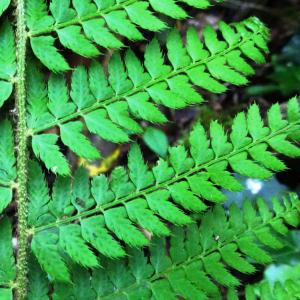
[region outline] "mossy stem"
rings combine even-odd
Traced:
[[[25,69],[26,61],[26,45],[27,35],[25,21],[25,5],[24,0],[16,0],[16,43],[17,66],[16,97],[16,107],[18,116],[16,140],[17,146],[17,185],[17,207],[18,221],[17,228],[18,240],[17,263],[16,294],[16,299],[21,300],[26,299],[27,291],[27,274],[28,270],[27,261],[27,199],[27,139],[26,116],[26,86],[25,79],[26,73]]]

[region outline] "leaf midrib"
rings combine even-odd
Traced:
[[[252,33],[249,37],[245,38],[240,42],[235,45],[230,47],[224,51],[214,54],[207,58],[191,64],[187,66],[174,70],[166,75],[161,76],[148,82],[134,88],[124,93],[103,101],[94,103],[94,104],[86,108],[77,111],[67,116],[60,119],[54,121],[38,128],[34,128],[30,129],[30,134],[34,135],[54,127],[61,125],[65,123],[81,116],[82,117],[88,113],[93,111],[99,108],[104,108],[108,105],[113,103],[117,101],[143,91],[152,86],[160,82],[162,82],[182,73],[185,73],[189,70],[208,63],[218,57],[223,56],[240,47],[244,44],[253,39],[253,37],[264,32],[262,27],[256,32]]]
[[[105,211],[140,197],[144,197],[148,194],[156,191],[161,189],[165,189],[169,186],[188,177],[200,172],[201,170],[205,169],[214,164],[223,161],[228,161],[232,157],[240,153],[247,151],[251,148],[259,144],[268,142],[268,140],[281,134],[289,132],[289,130],[295,126],[300,125],[300,119],[299,121],[293,122],[289,124],[283,128],[275,132],[271,132],[270,134],[263,138],[253,141],[249,144],[240,149],[234,149],[231,153],[227,154],[208,162],[201,165],[195,166],[188,171],[158,185],[153,185],[145,189],[131,194],[125,197],[116,200],[110,203],[105,204],[100,207],[99,206],[95,208],[64,219],[62,219],[52,223],[34,228],[29,229],[31,235],[41,231],[61,226],[62,225],[81,220],[83,218],[85,218],[97,213],[102,213],[103,215]]]

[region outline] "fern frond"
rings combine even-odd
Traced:
[[[117,300],[193,300],[220,299],[237,300],[240,294],[248,300],[256,296],[265,299],[299,298],[298,277],[281,285],[277,283],[247,281],[242,288],[241,283],[255,273],[257,266],[270,263],[279,249],[286,250],[290,245],[287,235],[292,228],[300,228],[300,200],[294,193],[282,199],[243,201],[240,206],[227,203],[229,192],[241,192],[244,187],[239,177],[265,180],[288,168],[283,157],[300,158],[300,101],[295,97],[282,105],[274,104],[263,114],[255,102],[246,111],[238,113],[226,127],[216,121],[209,121],[207,125],[196,121],[188,134],[175,145],[170,146],[165,135],[160,149],[155,149],[161,156],[156,163],[147,163],[140,146],[132,141],[139,136],[153,149],[153,139],[163,135],[148,125],[167,123],[171,111],[205,103],[206,94],[223,94],[232,86],[246,86],[255,71],[254,65],[265,63],[268,52],[269,30],[256,16],[231,24],[223,22],[204,26],[200,32],[188,21],[188,12],[205,10],[223,0],[0,0],[0,142],[0,300]],[[123,147],[119,146],[103,161],[99,149],[107,143],[128,145],[128,159],[115,167],[107,164],[118,158]],[[74,158],[79,164],[70,164],[67,158]],[[142,46],[135,52],[134,41]],[[180,19],[187,25],[180,29]],[[104,50],[106,58],[99,58]],[[71,61],[68,53],[76,59]],[[100,166],[94,165],[100,159]]]
[[[9,98],[12,93],[13,89],[14,78],[16,71],[16,61],[15,46],[14,35],[12,27],[10,23],[6,20],[0,24],[0,108],[2,107],[5,101]],[[0,2],[0,16],[1,14],[1,0]]]
[[[9,7],[11,1],[9,0],[0,0],[0,16],[2,15],[5,10]]]
[[[155,39],[149,44],[145,53],[144,67],[131,50],[127,51],[123,60],[119,52],[113,55],[108,65],[108,77],[99,63],[93,62],[88,71],[82,66],[77,67],[72,75],[70,93],[63,76],[52,74],[48,82],[48,91],[43,79],[36,66],[29,67],[28,78],[28,98],[29,108],[28,125],[33,136],[32,143],[35,154],[44,161],[48,169],[54,168],[58,174],[68,174],[68,169],[56,143],[59,136],[55,134],[42,134],[42,132],[56,126],[60,128],[60,136],[63,143],[78,155],[87,159],[94,159],[100,156],[82,133],[83,119],[89,132],[94,133],[104,139],[117,143],[128,142],[131,134],[141,133],[143,129],[135,120],[139,119],[162,124],[168,120],[156,106],[159,105],[174,109],[180,109],[192,104],[200,103],[204,101],[203,97],[193,89],[193,85],[200,87],[214,93],[223,93],[227,88],[224,84],[242,85],[247,83],[246,77],[254,72],[252,68],[247,61],[247,57],[259,63],[264,61],[263,52],[267,51],[266,41],[267,35],[265,26],[256,19],[252,18],[243,22],[230,26],[224,23],[219,24],[224,41],[217,40],[217,34],[211,27],[207,27],[203,32],[205,48],[194,30],[190,28],[187,34],[187,44],[183,46],[179,33],[175,30],[170,33],[167,44],[169,64],[165,63],[157,40]],[[55,161],[61,162],[58,167]]]
[[[12,299],[13,294],[12,291],[14,281],[16,276],[16,272],[15,259],[13,255],[12,240],[12,227],[9,220],[5,217],[0,220],[0,258],[1,256],[0,265],[0,299]]]
[[[230,207],[228,212],[218,205],[212,210],[199,217],[200,225],[196,222],[184,228],[174,227],[170,239],[155,239],[151,244],[150,249],[146,251],[130,249],[128,258],[122,260],[114,261],[107,259],[102,260],[103,268],[93,269],[92,274],[86,269],[73,265],[71,274],[74,284],[54,283],[53,299],[71,299],[76,295],[84,293],[84,299],[175,299],[221,299],[220,291],[221,287],[229,289],[234,296],[234,288],[238,287],[240,282],[236,275],[236,271],[245,274],[253,274],[256,270],[255,265],[268,263],[272,260],[270,254],[271,250],[281,248],[284,244],[284,237],[287,232],[281,229],[299,224],[300,201],[294,193],[282,201],[274,198],[272,210],[262,198],[255,203],[245,201],[241,210],[235,205]],[[293,215],[297,223],[290,220],[289,215]],[[82,285],[82,290],[78,287]]]
[[[37,163],[32,163],[29,192],[30,196],[29,211],[29,222],[33,231],[32,249],[45,270],[58,280],[68,280],[69,276],[64,260],[60,253],[61,249],[69,255],[73,261],[88,267],[97,267],[99,263],[90,248],[91,246],[107,257],[123,257],[125,253],[117,239],[133,247],[141,247],[149,244],[149,240],[141,233],[140,228],[144,228],[155,235],[164,236],[170,233],[164,221],[179,225],[189,224],[193,220],[184,212],[200,212],[206,209],[209,203],[223,203],[227,198],[219,188],[235,191],[243,190],[241,184],[231,175],[230,171],[246,176],[263,179],[271,177],[274,171],[281,171],[285,169],[285,164],[269,151],[271,150],[292,157],[300,156],[300,149],[289,141],[289,134],[299,130],[300,120],[299,105],[296,98],[289,101],[288,120],[283,120],[278,105],[273,105],[268,114],[268,128],[262,122],[257,105],[253,104],[248,111],[247,118],[244,113],[238,114],[234,121],[229,141],[221,125],[214,120],[210,127],[210,138],[208,138],[202,126],[198,123],[190,133],[189,153],[183,145],[170,148],[167,160],[160,159],[155,167],[149,170],[137,145],[132,145],[128,159],[128,170],[121,166],[114,169],[110,178],[103,175],[95,177],[90,182],[85,169],[80,169],[76,172],[72,186],[68,178],[58,177],[53,188],[52,197],[50,197],[48,188],[43,179],[42,173]],[[248,215],[249,221],[253,217]],[[49,251],[53,257],[50,259]]]
[[[147,0],[143,1],[133,0],[122,1],[114,0],[107,1],[95,0],[94,1],[88,0],[52,0],[48,8],[45,0],[27,0],[27,25],[30,30],[30,40],[33,51],[38,58],[50,69],[55,72],[67,71],[70,67],[58,50],[54,45],[55,39],[51,33],[56,33],[59,40],[62,45],[76,53],[85,57],[94,57],[101,54],[96,45],[107,48],[116,49],[124,47],[120,37],[124,37],[130,40],[143,40],[144,38],[140,30],[141,29],[157,32],[167,28],[167,24],[155,15],[159,14],[163,14],[175,19],[186,19],[188,15],[178,2],[200,9],[205,9],[215,2],[214,0],[199,0],[195,1],[185,0],[178,1],[172,0],[163,1],[153,0]],[[47,14],[49,9],[51,15]]]

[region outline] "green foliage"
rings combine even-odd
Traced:
[[[256,299],[258,298],[263,300],[272,299],[277,299],[281,300],[286,299],[298,299],[300,295],[299,282],[300,278],[299,249],[299,241],[300,234],[299,230],[290,230],[281,224],[277,228],[282,232],[286,232],[288,235],[284,243],[286,246],[279,251],[274,251],[272,254],[273,262],[265,269],[263,280],[251,285],[246,286],[245,292],[246,300]],[[299,223],[298,215],[293,213],[288,215],[293,217],[289,218],[290,222],[294,223],[295,225]],[[277,222],[275,223],[279,224],[281,223]]]
[[[54,44],[55,39],[51,34],[56,33],[61,44],[65,47],[82,56],[91,58],[99,55],[100,52],[97,46],[113,49],[117,49],[124,46],[121,37],[136,41],[144,39],[141,29],[157,32],[167,28],[167,24],[156,15],[162,14],[174,19],[183,19],[188,18],[186,11],[180,6],[178,2],[200,9],[205,9],[215,2],[214,0],[199,0],[197,1],[185,0],[178,1],[170,0],[162,2],[157,0],[147,0],[143,1],[133,0],[110,0],[106,1],[100,0],[52,0],[48,9],[46,1],[42,0],[27,0],[27,25],[30,31],[30,42],[34,53],[44,65],[54,72],[61,72],[70,69],[69,65],[63,57],[58,51]]]
[[[218,205],[213,209],[202,215],[196,215],[195,222],[187,227],[179,228],[172,228],[172,235],[169,239],[162,238],[153,240],[149,250],[145,251],[133,249],[129,249],[129,256],[121,261],[114,261],[106,259],[102,261],[103,269],[93,269],[91,273],[85,269],[74,266],[71,269],[71,274],[74,284],[54,283],[53,299],[69,299],[73,297],[77,299],[142,299],[176,299],[180,296],[184,299],[221,299],[220,287],[230,290],[228,299],[237,299],[236,289],[240,284],[236,271],[246,274],[253,274],[256,270],[256,265],[270,262],[272,249],[281,248],[284,244],[284,240],[286,232],[282,233],[282,228],[299,225],[300,202],[296,195],[292,194],[282,201],[274,198],[272,210],[261,198],[255,204],[245,200],[242,210],[235,205],[230,207],[228,212]],[[294,214],[298,220],[296,225],[286,216]]]
[[[245,290],[246,300],[250,300],[263,299],[261,300],[277,299],[281,300],[288,299],[294,300],[299,299],[300,295],[299,283],[300,283],[299,276],[300,272],[300,268],[299,264],[294,266],[282,265],[277,266],[271,265],[274,276],[281,276],[273,280],[271,279],[265,279],[258,283],[254,285],[248,285]]]
[[[254,203],[246,200],[241,209],[236,206],[225,209],[226,191],[240,192],[243,188],[235,174],[264,180],[287,168],[281,157],[296,158],[300,156],[300,107],[298,98],[291,99],[283,112],[279,104],[273,104],[264,116],[254,102],[247,111],[238,113],[227,133],[218,120],[207,124],[195,123],[186,142],[170,147],[163,133],[148,125],[152,123],[162,124],[167,122],[168,109],[181,109],[204,102],[205,93],[220,94],[226,92],[230,85],[240,86],[248,84],[248,77],[255,73],[252,63],[263,64],[268,50],[267,42],[269,37],[268,29],[255,17],[229,25],[222,21],[215,27],[206,25],[200,34],[194,27],[188,27],[184,37],[178,29],[167,27],[174,21],[188,18],[187,10],[205,9],[222,0],[17,0],[1,20],[0,32],[0,202],[0,300],[32,300],[159,299],[221,299],[227,294],[228,300],[238,299],[241,274],[254,274],[258,265],[272,261],[272,252],[286,247],[289,228],[299,226],[300,203],[295,195],[268,204],[261,199]],[[90,177],[85,167],[71,168],[67,159],[70,149],[78,159],[97,160],[102,156],[90,139],[95,140],[95,135],[112,143],[131,143],[126,166],[116,166],[109,174]],[[246,288],[247,300],[257,295],[267,299],[283,299],[283,289],[293,299],[298,292],[292,284],[274,285],[267,289],[263,282]],[[156,32],[166,31],[164,46],[156,37],[144,45],[142,58],[131,49],[123,50],[129,41],[143,41],[147,31]],[[143,135],[145,143],[162,158],[149,167],[138,144],[132,141],[135,135]],[[84,57],[81,64],[70,64],[60,50]],[[96,59],[104,48],[109,54],[103,65]],[[0,0],[0,17],[11,1]],[[7,99],[15,97],[15,106]]]
[[[8,21],[5,21],[0,23],[0,108],[5,101],[9,98],[12,93],[13,89],[13,82],[14,76],[16,72],[16,63],[15,44],[13,30],[11,26]],[[0,16],[1,14],[1,3],[4,1],[0,1]]]
[[[13,255],[12,242],[12,228],[10,222],[7,217],[0,220],[0,254],[1,258],[0,263],[0,295],[1,299],[6,300],[12,299],[12,282],[14,281],[16,274],[15,260]]]
[[[99,263],[90,245],[104,256],[117,258],[126,254],[117,239],[133,247],[140,247],[148,245],[149,241],[138,228],[142,228],[155,235],[162,236],[170,234],[166,222],[181,225],[192,223],[192,218],[186,213],[201,212],[213,203],[223,203],[227,198],[219,188],[234,191],[241,191],[243,186],[229,173],[230,168],[236,173],[245,176],[263,179],[270,178],[274,172],[282,171],[286,168],[283,162],[269,151],[273,150],[289,157],[300,157],[300,149],[290,142],[289,135],[299,130],[300,120],[299,106],[296,99],[291,99],[288,106],[288,120],[283,120],[278,104],[273,105],[268,113],[268,127],[262,121],[257,105],[253,104],[249,109],[247,115],[239,113],[233,123],[233,128],[228,138],[220,124],[213,120],[210,127],[210,138],[208,138],[201,124],[196,124],[190,134],[188,150],[182,145],[169,148],[169,154],[166,160],[162,159],[150,170],[144,162],[140,148],[136,144],[132,145],[128,158],[128,169],[119,166],[113,170],[110,178],[102,175],[93,178],[89,181],[87,173],[81,168],[76,172],[71,190],[70,181],[59,176],[54,184],[52,197],[49,196],[48,188],[43,179],[37,163],[33,163],[32,176],[29,183],[30,205],[29,216],[34,215],[30,222],[33,232],[32,249],[43,268],[53,277],[59,280],[69,281],[67,266],[63,266],[62,250],[75,262],[88,267],[96,267]],[[60,263],[49,263],[48,247],[52,248],[51,252]],[[269,235],[269,231],[260,231],[259,238],[264,241]],[[274,240],[269,240],[269,244],[281,246]],[[45,195],[42,200],[35,195]],[[267,219],[270,215],[262,215]],[[249,216],[250,223],[253,216]]]
[[[243,85],[248,82],[246,77],[253,74],[253,70],[248,63],[247,58],[261,64],[264,60],[263,53],[267,52],[266,42],[268,34],[264,25],[255,18],[251,18],[246,21],[229,26],[223,22],[219,24],[222,40],[217,39],[217,33],[209,26],[205,28],[203,42],[199,40],[195,29],[189,28],[186,35],[187,43],[183,45],[178,31],[172,30],[167,39],[167,54],[169,63],[164,59],[160,45],[155,38],[147,47],[144,56],[144,68],[132,50],[128,50],[122,59],[120,52],[115,52],[108,63],[108,76],[99,62],[93,61],[88,71],[82,65],[76,67],[71,77],[70,99],[65,78],[61,75],[51,75],[46,86],[41,73],[35,65],[30,66],[28,78],[28,125],[33,135],[32,144],[36,156],[44,162],[47,168],[52,170],[61,175],[69,174],[67,164],[56,145],[59,136],[54,134],[43,134],[42,132],[56,126],[60,128],[60,136],[63,143],[79,156],[88,159],[96,159],[100,156],[82,132],[84,122],[89,132],[97,135],[106,140],[116,143],[122,143],[130,141],[130,135],[142,133],[143,129],[135,120],[142,120],[158,123],[165,123],[167,119],[157,106],[162,106],[173,109],[181,109],[193,104],[201,104],[205,99],[193,88],[196,86],[214,93],[221,93],[227,90],[226,84]],[[43,55],[48,55],[47,50],[42,50]],[[52,60],[60,65],[60,61]]]
[[[145,131],[144,136],[143,134],[143,139],[146,145],[159,156],[164,158],[165,157],[166,157],[169,145],[168,138],[166,134],[161,130],[157,128],[150,126],[148,126]]]
[[[14,149],[13,132],[11,124],[8,120],[4,120],[0,122],[0,213],[2,213],[5,208],[9,205],[13,197],[12,184],[16,178],[16,170],[15,165],[16,161],[14,153]]]

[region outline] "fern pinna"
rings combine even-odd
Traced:
[[[102,259],[101,264],[104,269],[95,269],[91,273],[86,270],[75,265],[71,265],[71,276],[75,285],[66,283],[54,283],[53,299],[111,299],[177,299],[178,295],[186,299],[221,299],[220,286],[228,290],[227,299],[237,299],[237,289],[242,282],[231,272],[236,271],[247,274],[255,273],[257,265],[269,263],[272,259],[270,250],[283,248],[284,238],[288,231],[288,226],[296,227],[299,223],[300,202],[296,195],[291,195],[281,202],[278,198],[273,198],[273,209],[270,209],[265,201],[259,198],[255,204],[245,200],[242,210],[235,205],[230,206],[228,214],[219,204],[213,209],[201,215],[197,214],[193,216],[193,223],[183,228],[171,228],[172,235],[169,239],[159,238],[152,241],[149,251],[145,252],[140,250],[129,249],[127,258],[120,261],[113,261],[109,259]],[[43,278],[43,290],[34,280],[30,287],[30,293],[36,297],[32,299],[48,299],[49,283],[37,265],[30,275]],[[257,299],[249,285],[246,300]],[[272,299],[263,297],[259,299]],[[166,249],[168,244],[168,251],[161,249]]]
[[[264,62],[262,51],[266,52],[267,29],[257,20],[252,18],[244,22],[236,24],[232,27],[224,23],[219,24],[225,41],[218,41],[216,32],[209,26],[204,31],[205,50],[194,29],[190,28],[187,33],[186,49],[181,43],[179,33],[175,30],[170,33],[167,42],[167,55],[172,66],[165,64],[158,41],[155,39],[146,47],[144,64],[147,72],[131,50],[126,51],[123,63],[119,52],[114,53],[108,64],[108,77],[100,64],[94,61],[88,71],[82,66],[78,66],[73,72],[71,77],[70,98],[63,76],[52,74],[48,82],[48,91],[43,79],[34,66],[34,72],[29,68],[30,72],[28,76],[28,122],[29,130],[32,135],[32,145],[35,155],[45,162],[47,168],[53,170],[62,176],[70,173],[68,165],[56,145],[58,138],[56,134],[42,134],[42,132],[59,125],[61,141],[78,155],[88,159],[95,159],[99,157],[99,153],[89,142],[81,132],[83,128],[83,120],[75,120],[82,116],[88,130],[106,140],[120,143],[130,141],[129,135],[143,132],[136,119],[165,124],[167,120],[165,116],[156,106],[159,105],[175,109],[183,108],[189,105],[204,102],[203,97],[193,89],[193,84],[214,93],[221,93],[227,91],[224,82],[236,85],[242,85],[248,82],[245,76],[253,74],[253,70],[246,60],[248,58],[260,63]],[[63,102],[65,109],[60,109]]]
[[[291,99],[284,110],[277,104],[272,105],[265,116],[256,103],[252,104],[247,111],[236,114],[228,134],[217,120],[207,124],[196,122],[190,132],[188,142],[175,145],[169,148],[167,157],[148,167],[140,147],[134,140],[149,123],[167,123],[165,109],[180,109],[204,103],[207,92],[218,94],[225,93],[230,85],[240,86],[248,84],[248,78],[255,73],[253,64],[263,64],[268,50],[268,29],[255,16],[232,25],[221,21],[217,28],[207,25],[199,36],[194,27],[188,27],[184,36],[172,25],[173,20],[188,19],[188,11],[207,8],[222,1],[196,0],[166,1],[114,0],[16,0],[13,6],[8,0],[0,0],[0,214],[0,299],[163,299],[221,299],[226,291],[228,299],[237,299],[241,282],[235,272],[254,273],[256,264],[270,263],[272,257],[267,248],[280,248],[290,227],[299,224],[299,201],[295,195],[273,201],[272,209],[261,199],[253,205],[246,201],[242,209],[232,206],[228,211],[221,205],[226,201],[225,190],[236,192],[244,189],[235,174],[264,180],[287,168],[281,157],[300,157],[299,140],[300,113],[298,98]],[[131,143],[126,167],[118,166],[109,174],[90,178],[83,166],[73,172],[66,155],[68,148],[79,157],[92,160],[102,156],[88,137],[92,134],[113,143]],[[247,299],[267,295],[264,282],[244,288]],[[142,59],[131,49],[124,49],[129,41],[145,41],[145,51]],[[71,52],[90,60],[73,67],[65,53]],[[162,31],[167,31],[165,44],[156,37],[147,42],[144,37]],[[103,64],[99,56],[107,49],[111,50],[107,64]],[[270,289],[270,293],[282,295],[282,289]],[[286,292],[291,295],[293,289],[287,287]]]
[[[257,105],[251,106],[246,117],[244,113],[238,114],[234,121],[229,141],[221,125],[215,121],[210,124],[210,138],[208,138],[202,126],[198,123],[191,132],[189,140],[189,151],[182,145],[170,148],[168,160],[159,160],[156,166],[149,170],[142,157],[141,151],[137,145],[132,145],[128,158],[128,170],[122,167],[116,168],[109,179],[103,175],[93,178],[90,185],[86,172],[80,168],[75,174],[71,190],[70,180],[58,177],[54,185],[51,199],[37,163],[33,163],[31,167],[29,187],[29,206],[28,219],[33,234],[32,249],[45,270],[53,277],[62,280],[69,280],[68,271],[63,260],[61,250],[67,253],[73,261],[88,267],[97,267],[99,263],[94,254],[88,247],[89,243],[103,255],[115,258],[126,255],[113,236],[131,246],[140,247],[148,245],[149,241],[137,227],[144,228],[156,235],[169,235],[169,231],[163,221],[167,221],[180,225],[188,224],[193,220],[182,211],[200,212],[206,209],[208,202],[221,203],[227,198],[217,187],[239,192],[243,186],[228,172],[229,168],[238,174],[255,178],[266,179],[272,176],[272,171],[281,171],[285,169],[284,163],[270,153],[270,149],[291,157],[300,156],[300,149],[288,142],[299,128],[299,106],[296,99],[289,101],[288,120],[282,119],[279,106],[275,105],[268,111],[268,128],[263,124]],[[58,240],[63,249],[57,245]]]

